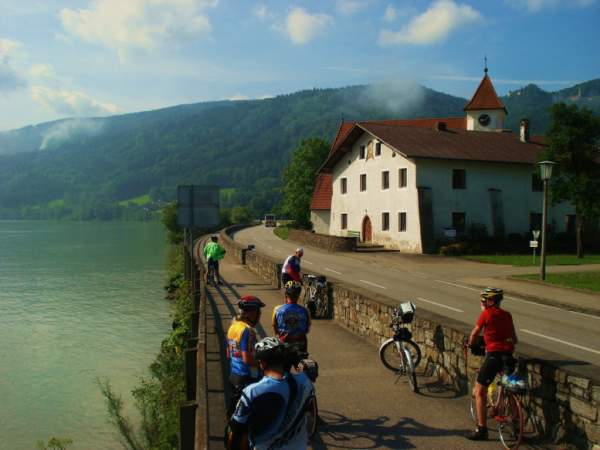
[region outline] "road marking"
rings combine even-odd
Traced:
[[[338,275],[343,275],[343,273],[337,271],[326,267],[325,270],[331,272],[332,272]]]
[[[387,289],[387,287],[380,285],[366,280],[362,280],[362,279],[358,281],[360,281],[366,284],[373,285],[371,286],[377,287],[383,289]]]
[[[418,272],[407,272],[410,274],[414,276],[416,276],[420,278],[426,279],[427,278],[426,274],[425,274]]]
[[[439,306],[457,312],[461,313],[465,311],[452,307],[439,303],[419,297],[417,299],[425,302]]]
[[[434,280],[434,281],[445,284],[450,285],[457,287],[474,291],[479,291],[479,289],[474,288],[467,286],[441,280]]]
[[[308,260],[304,259],[303,261],[302,259],[302,263],[306,263],[310,265],[313,265],[314,263]]]
[[[520,329],[520,331],[540,337],[567,345],[593,353],[600,354],[600,351],[592,349],[575,344],[566,341],[551,337],[525,329]]]
[[[579,315],[594,319],[600,320],[600,317],[598,316],[582,313],[575,311],[569,311],[570,313]]]
[[[544,304],[536,302],[529,301],[514,297],[510,296],[504,296],[505,299],[518,301],[520,302],[538,306],[550,309],[559,310],[565,311],[563,310],[565,309],[554,306]]]

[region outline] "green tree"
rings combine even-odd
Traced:
[[[162,212],[161,221],[165,227],[167,231],[167,238],[170,244],[179,244],[183,242],[183,231],[181,227],[177,224],[177,204],[174,202],[166,205]]]
[[[230,217],[231,223],[238,224],[245,224],[251,222],[253,218],[251,213],[249,209],[245,207],[241,206],[236,206],[231,209],[230,213]]]
[[[584,255],[583,236],[585,224],[600,216],[600,146],[600,118],[591,111],[585,108],[580,109],[575,105],[567,105],[563,103],[557,103],[551,107],[550,112],[552,121],[547,136],[547,142],[548,146],[543,157],[556,163],[550,183],[551,191],[552,202],[570,201],[575,207],[576,215],[576,228],[577,256],[581,259]]]
[[[300,226],[308,228],[310,225],[310,203],[318,170],[324,162],[329,152],[329,145],[327,141],[317,138],[310,138],[301,141],[299,146],[294,152],[292,156],[292,160],[284,171],[283,177],[284,181],[283,194],[283,211]]]

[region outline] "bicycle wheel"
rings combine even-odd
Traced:
[[[315,296],[315,300],[314,302],[315,308],[315,312],[314,316],[317,318],[325,319],[327,316],[327,306],[326,301],[323,297],[322,293],[321,292],[317,292]]]
[[[405,345],[402,349],[404,356],[407,368],[406,373],[408,377],[411,388],[414,393],[418,392],[418,387],[417,383],[415,367],[412,360],[410,351]]]
[[[523,414],[521,405],[519,400],[514,394],[505,391],[495,419],[499,424],[499,435],[503,446],[507,449],[518,449],[523,437]]]
[[[401,352],[399,348],[395,343],[394,339],[390,338],[381,345],[379,352],[379,356],[381,361],[386,368],[392,371],[398,372],[396,371],[406,370]],[[404,342],[405,346],[411,355],[412,362],[415,368],[417,367],[421,360],[421,352],[417,344],[410,340]]]
[[[486,404],[487,418],[489,419],[494,417],[494,408],[497,403],[500,390],[498,386],[496,385],[493,389],[488,388],[486,399]],[[473,387],[469,385],[470,403],[470,411],[471,417],[474,423],[477,424],[476,402],[473,393]],[[492,383],[496,384],[497,380],[494,380]],[[476,379],[474,382],[476,383]]]
[[[318,414],[318,409],[316,397],[312,396],[308,401],[306,413],[306,424],[308,437],[311,438],[315,434],[317,426]]]

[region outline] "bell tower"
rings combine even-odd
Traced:
[[[488,75],[487,58],[485,60],[484,76],[471,100],[467,104],[464,108],[466,114],[467,126],[467,130],[472,131],[500,131],[504,129],[504,124],[507,111],[504,105],[498,97],[491,81]]]

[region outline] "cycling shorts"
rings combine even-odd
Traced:
[[[211,268],[218,272],[219,268],[219,261],[214,259],[209,259],[208,262],[208,268],[211,269]]]
[[[484,386],[489,386],[500,371],[503,371],[506,375],[510,375],[515,370],[515,361],[511,353],[507,352],[487,352],[477,378],[478,383]]]

